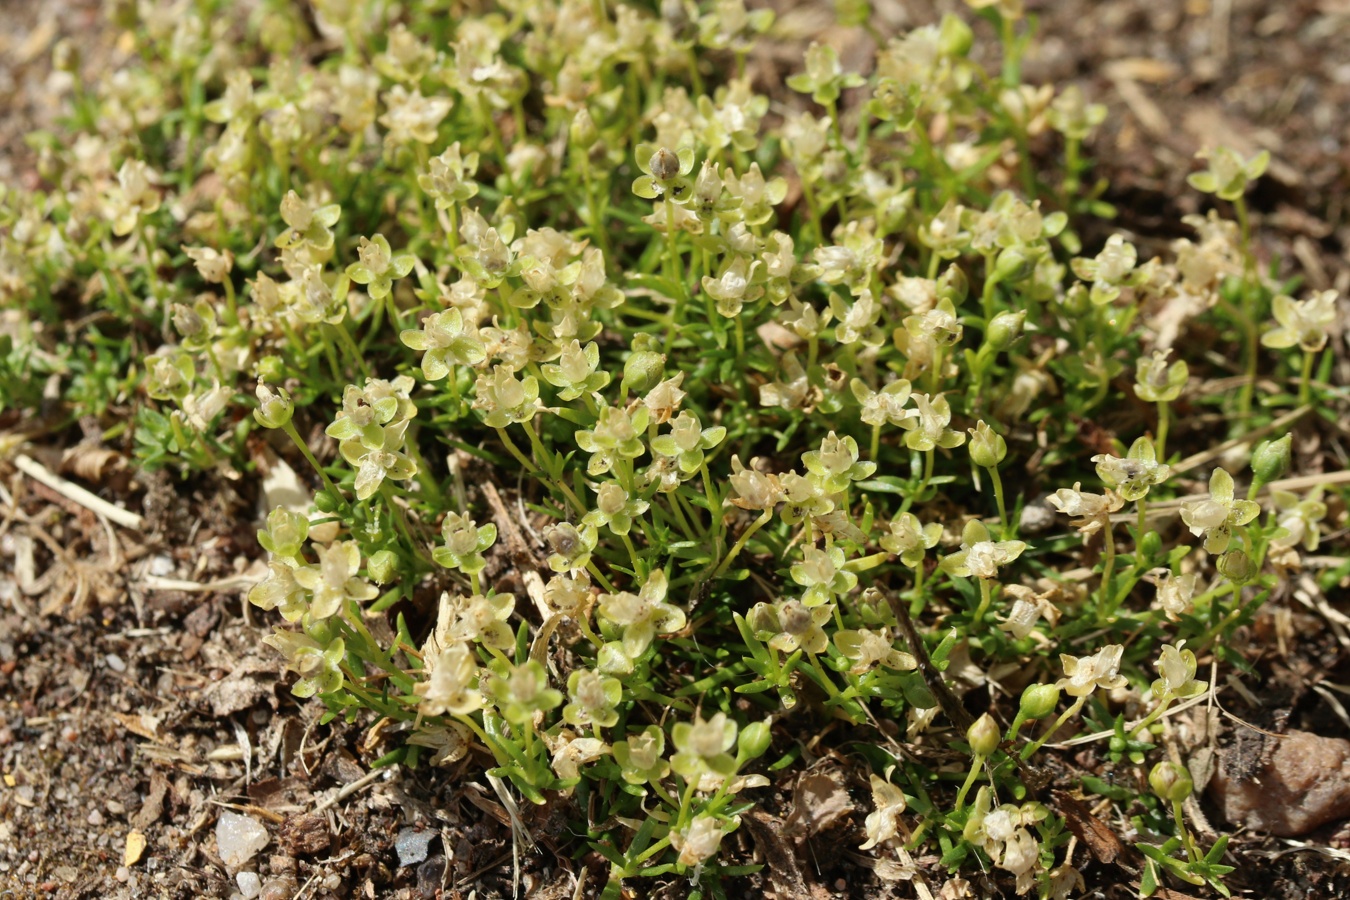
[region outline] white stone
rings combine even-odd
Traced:
[[[249,871],[247,872],[239,872],[236,876],[236,882],[243,897],[247,900],[252,900],[260,894],[262,890],[262,885],[260,877],[254,872]]]
[[[229,869],[238,869],[254,857],[269,842],[269,836],[264,826],[252,818],[226,810],[222,812],[216,826],[217,847],[221,859]]]

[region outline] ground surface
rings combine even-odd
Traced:
[[[145,517],[141,530],[115,528],[4,463],[0,468],[0,642],[0,897],[226,897],[239,889],[220,860],[215,824],[226,809],[265,824],[271,841],[253,863],[267,898],[486,896],[519,894],[542,898],[594,896],[604,868],[573,854],[556,808],[523,811],[538,845],[513,867],[508,814],[484,780],[450,771],[370,773],[376,750],[367,728],[317,726],[315,706],[299,705],[277,681],[279,665],[258,641],[266,629],[250,619],[238,587],[255,571],[257,502],[252,487],[224,479],[130,478],[120,446],[68,453],[81,436],[77,432],[28,454]],[[1199,196],[1182,187],[1194,151],[1211,142],[1271,151],[1277,162],[1252,199],[1267,254],[1303,271],[1311,288],[1350,288],[1350,216],[1343,207],[1350,185],[1350,1],[1067,0],[1038,3],[1045,39],[1027,74],[1035,80],[1078,83],[1112,112],[1092,151],[1121,211],[1120,224],[1146,255],[1181,233],[1180,215],[1199,209]],[[865,778],[846,757],[825,754],[804,783],[791,771],[763,792],[762,807],[728,843],[733,856],[769,864],[772,875],[744,884],[745,896],[880,897],[994,895],[999,884],[950,882],[934,859],[920,859],[914,881],[899,880],[855,851],[868,805]],[[1243,705],[1238,689],[1226,695],[1230,710],[1269,729],[1299,728],[1327,736],[1350,736],[1350,725],[1331,688],[1350,681],[1346,652],[1323,612],[1309,611],[1286,590],[1257,624],[1249,651],[1257,672],[1243,680],[1257,706]],[[120,52],[95,3],[4,3],[0,18],[0,179],[38,185],[38,161],[21,136],[51,123],[49,51],[57,38],[74,36],[90,78]],[[1239,867],[1228,882],[1238,893],[1272,899],[1350,896],[1350,856],[1335,824],[1295,842],[1239,833],[1230,847]],[[1097,896],[1131,896],[1128,868],[1098,863],[1081,850],[1077,859]],[[832,793],[832,784],[853,792],[833,795],[842,816],[784,832],[780,820]],[[928,3],[887,4],[882,16],[896,26],[921,21]],[[436,833],[422,852],[394,847],[404,829]],[[1223,718],[1218,747],[1227,753],[1241,727]],[[653,896],[682,897],[687,883],[658,885]],[[1345,555],[1345,537],[1334,534],[1322,553]],[[1227,830],[1212,803],[1202,806],[1217,829]],[[1083,822],[1119,827],[1124,820],[1089,816]],[[1329,609],[1350,609],[1344,590]]]

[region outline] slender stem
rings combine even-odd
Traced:
[[[321,479],[327,491],[341,507],[346,505],[346,500],[333,483],[297,431],[293,423],[288,421],[282,427]]]
[[[1010,539],[1012,534],[1012,527],[1006,509],[1003,485],[997,466],[988,467],[994,489],[996,503],[1002,526],[1002,538],[1006,540]]]
[[[510,437],[505,428],[495,428],[496,431],[503,444],[511,455],[531,474],[538,474],[539,470],[537,466],[527,458]]]
[[[1159,400],[1157,404],[1158,416],[1158,428],[1156,446],[1156,457],[1159,463],[1166,461],[1166,454],[1165,450],[1169,427],[1169,415],[1170,409],[1169,402]]]
[[[1132,739],[1137,735],[1142,733],[1158,719],[1167,709],[1174,698],[1172,694],[1167,694],[1162,700],[1156,708],[1152,711],[1142,720],[1128,733],[1127,737]]]
[[[985,757],[979,754],[975,754],[968,774],[958,793],[955,804],[955,811],[959,813],[964,807],[965,798],[977,779],[985,759]]]
[[[991,603],[992,597],[992,584],[989,579],[981,578],[980,580],[981,596],[981,600],[976,610],[972,621],[977,626],[981,622]]]
[[[1303,355],[1301,375],[1298,398],[1299,405],[1307,405],[1310,400],[1311,378],[1314,360],[1314,352],[1304,349]]]
[[[1105,545],[1101,588],[1102,594],[1098,604],[1099,613],[1098,620],[1100,624],[1106,624],[1114,614],[1116,605],[1112,585],[1116,555],[1116,550],[1112,524],[1108,520],[1104,529],[1104,537]]]
[[[1184,823],[1183,804],[1181,800],[1172,800],[1172,806],[1178,832],[1186,849],[1192,863],[1201,861],[1201,855],[1192,836]]]
[[[771,520],[773,512],[770,508],[764,511],[739,537],[710,577],[714,579],[721,576],[747,543],[751,536]]]
[[[1086,702],[1087,694],[1077,698],[1075,702],[1059,716],[1050,728],[1038,739],[1030,743],[1021,751],[1020,757],[1023,761],[1029,758],[1055,733],[1073,716],[1077,714]]]

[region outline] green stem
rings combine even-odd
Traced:
[[[977,627],[982,620],[991,603],[992,597],[992,585],[990,579],[980,578],[981,600],[976,610],[972,620],[973,624]]]
[[[957,795],[955,805],[955,811],[959,813],[964,807],[965,798],[977,779],[984,761],[985,757],[979,754],[975,754],[968,774]]]
[[[1108,519],[1103,530],[1105,543],[1103,567],[1101,586],[1101,594],[1098,607],[1099,611],[1098,620],[1099,624],[1107,624],[1116,611],[1116,599],[1112,590],[1112,585],[1116,555],[1116,550],[1112,524]]]
[[[1303,356],[1298,401],[1300,406],[1308,404],[1310,400],[1311,378],[1314,360],[1314,352],[1304,349]]]
[[[1007,541],[1012,535],[1012,527],[1006,511],[1003,485],[1000,474],[996,466],[988,468],[994,488],[996,503],[1002,526],[1002,538]]]
[[[326,490],[340,507],[346,507],[346,500],[333,483],[297,431],[293,423],[288,421],[282,427],[321,479]]]
[[[510,437],[505,428],[498,428],[495,429],[501,441],[510,454],[531,474],[538,474],[539,470],[537,466],[525,456]]]
[[[720,577],[744,547],[752,535],[771,520],[773,513],[772,509],[764,511],[740,536],[710,577],[714,579]]]
[[[1158,429],[1156,445],[1156,457],[1159,463],[1166,461],[1166,440],[1168,435],[1170,410],[1169,402],[1160,400],[1157,404],[1158,416]]]
[[[1073,716],[1077,714],[1086,702],[1087,694],[1077,698],[1075,702],[1059,716],[1050,728],[1038,739],[1030,743],[1021,751],[1020,756],[1021,760],[1027,760],[1054,734]]]

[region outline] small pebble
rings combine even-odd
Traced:
[[[87,823],[92,826],[98,827],[104,824],[104,816],[96,809],[90,812],[87,818]]]
[[[105,661],[109,668],[115,672],[120,673],[125,672],[127,667],[125,662],[118,654],[109,654],[105,657]]]
[[[217,846],[220,857],[228,868],[237,869],[253,858],[268,842],[270,838],[265,827],[253,818],[224,810],[219,818],[216,828]]]
[[[236,882],[243,897],[247,900],[252,900],[260,895],[262,891],[262,883],[260,878],[255,872],[239,872],[236,876]]]
[[[399,866],[404,867],[423,862],[428,857],[428,846],[432,840],[438,836],[438,832],[430,830],[418,830],[411,828],[406,828],[398,834],[395,843],[395,847],[399,860]]]
[[[125,866],[121,866],[116,870],[115,875],[116,880],[122,883],[129,881],[131,874],[129,868]]]

